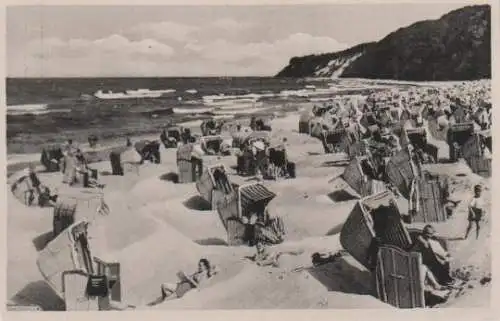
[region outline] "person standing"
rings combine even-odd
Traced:
[[[474,185],[474,196],[470,202],[468,208],[468,224],[464,238],[467,239],[471,230],[473,225],[477,226],[476,227],[476,239],[480,238],[479,237],[480,229],[480,224],[485,214],[485,206],[484,201],[482,195],[482,189],[481,185]]]

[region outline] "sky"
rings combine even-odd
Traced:
[[[7,8],[7,72],[9,77],[87,77],[252,76],[272,76],[285,66],[293,56],[339,51],[364,42],[377,41],[394,31],[418,21],[438,18],[449,11],[463,7],[466,3],[448,3],[344,4],[269,6],[24,6]]]

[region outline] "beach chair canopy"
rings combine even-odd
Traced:
[[[425,128],[413,128],[411,129],[406,129],[407,137],[409,141],[413,146],[421,148],[424,148],[426,143],[427,143],[427,136]]]
[[[469,122],[465,123],[461,123],[450,125],[447,135],[448,137],[448,144],[457,142],[460,145],[464,144],[472,135],[474,132],[474,123],[472,122]]]
[[[403,223],[401,215],[393,194],[389,191],[383,191],[383,192],[366,197],[358,201],[345,223],[340,234],[340,240],[341,244],[355,259],[366,267],[370,269],[374,267],[373,260],[376,253],[376,242],[380,242],[384,245],[393,245],[405,249],[409,248],[412,244],[411,239],[406,228]]]
[[[419,168],[418,164],[416,164],[410,155],[410,150],[407,148],[401,150],[389,159],[385,168],[386,172],[389,182],[395,186],[404,197],[408,198],[410,193],[411,182],[418,176],[420,175]]]
[[[88,263],[81,251],[74,236],[80,233],[86,233],[88,225],[88,221],[78,221],[70,226],[49,243],[39,254],[37,261],[38,268],[44,279],[58,295],[62,298],[64,297],[63,280],[63,273],[67,271],[83,271],[87,273],[92,273],[92,268]],[[93,257],[89,254],[91,259]]]
[[[204,136],[200,138],[200,142],[201,146],[205,153],[211,150],[212,150],[216,153],[220,152],[221,146],[224,140],[223,139],[220,135],[213,135],[209,136]]]
[[[178,126],[172,126],[174,127],[169,127],[167,130],[167,136],[169,137],[173,137],[177,139],[178,140],[180,140],[180,137],[182,133],[182,128]]]
[[[252,209],[254,205],[258,204],[264,207],[276,196],[276,194],[267,189],[265,186],[259,183],[253,184],[240,186],[238,190],[239,194],[239,199],[242,212],[246,212],[246,210]]]

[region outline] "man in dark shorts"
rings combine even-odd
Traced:
[[[474,196],[470,202],[468,208],[468,224],[464,238],[467,239],[471,230],[473,225],[476,224],[476,239],[479,239],[480,223],[483,218],[485,214],[485,206],[484,201],[482,197],[482,189],[481,185],[474,185]]]

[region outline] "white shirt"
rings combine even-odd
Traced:
[[[141,155],[134,149],[136,148],[131,147],[122,153],[122,155],[121,159],[123,163],[137,163],[141,161]]]
[[[473,197],[469,204],[469,207],[472,208],[476,208],[480,209],[484,211],[484,202],[481,196],[480,198]]]
[[[205,153],[199,144],[194,144],[192,149],[191,156],[199,158],[203,158],[202,157]]]

